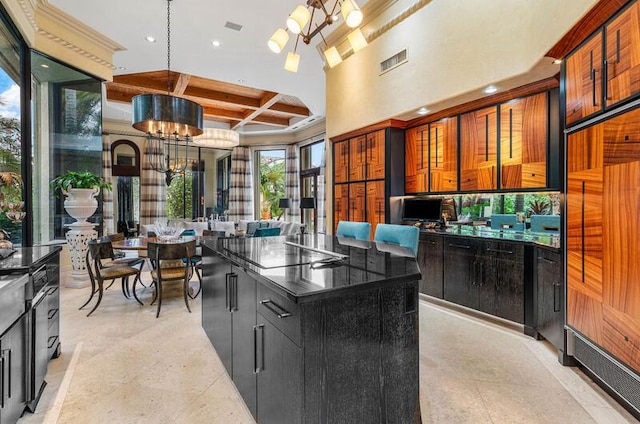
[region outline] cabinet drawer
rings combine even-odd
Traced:
[[[47,294],[47,301],[48,313],[49,327],[51,328],[54,322],[59,321],[59,286],[54,286],[52,287],[48,287],[46,292]]]
[[[290,338],[294,342],[299,345],[301,344],[301,323],[299,306],[296,303],[289,300],[262,284],[258,284],[257,311]]]

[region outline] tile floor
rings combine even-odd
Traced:
[[[91,317],[76,309],[85,301],[89,289],[62,288],[61,293],[61,357],[50,362],[46,388],[35,414],[26,413],[18,423],[84,423],[214,423],[237,424],[254,422],[239,396],[200,325],[200,299],[191,302],[193,313],[188,313],[178,291],[164,304],[160,319],[155,319],[155,307],[149,306],[151,291],[142,292],[143,307],[123,298],[120,288],[115,285],[106,292],[101,305]],[[423,423],[618,423],[637,422],[633,418],[577,369],[560,366],[550,345],[530,338],[513,329],[473,317],[439,305],[420,301],[420,349],[421,405]]]

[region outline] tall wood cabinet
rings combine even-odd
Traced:
[[[638,96],[640,91],[640,5],[636,0],[600,30],[587,40],[566,59],[565,74],[566,110],[566,121],[567,127],[627,100]]]
[[[388,222],[389,206],[389,196],[400,195],[404,194],[404,176],[405,154],[404,130],[397,128],[386,128],[338,141],[333,144],[334,170],[334,232],[340,220],[367,222],[372,224],[372,239],[378,223]]]
[[[636,371],[640,373],[640,260],[638,211],[640,206],[640,107],[624,114],[570,134],[567,140],[567,295],[567,323]]]
[[[460,191],[493,190],[498,189],[497,173],[498,157],[497,153],[498,139],[498,130],[497,126],[498,112],[497,105],[460,115],[460,143],[462,147],[460,153]]]
[[[405,176],[405,191],[408,193],[418,193],[428,191],[429,182],[428,178],[429,162],[429,125],[423,125],[421,126],[412,128],[406,131],[405,138],[405,165],[406,169]]]

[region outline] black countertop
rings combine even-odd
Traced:
[[[442,235],[446,236],[450,235],[454,236],[473,237],[507,241],[524,242],[551,248],[556,249],[560,249],[560,235],[556,233],[540,233],[532,232],[528,230],[524,231],[502,230],[494,230],[488,227],[467,225],[455,225],[440,229],[421,229],[421,234],[427,234]]]
[[[420,272],[414,256],[410,250],[392,244],[357,241],[353,239],[321,235],[306,234],[302,235],[271,237],[242,237],[202,241],[204,246],[233,264],[246,270],[258,279],[271,285],[287,294],[289,298],[297,302],[306,302],[341,294],[347,291],[378,288],[389,283],[415,281],[421,278]]]
[[[45,262],[53,255],[61,250],[61,246],[40,246],[34,247],[16,248],[16,252],[6,258],[0,260],[0,274],[19,273],[27,273],[31,270],[35,269]]]

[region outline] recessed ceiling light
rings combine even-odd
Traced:
[[[221,42],[217,40],[213,40],[212,43],[213,46],[215,47],[219,47],[221,46]]]
[[[498,88],[492,85],[489,86],[484,89],[484,91],[485,93],[490,94],[494,93],[498,91]]]
[[[147,41],[151,43],[155,43],[156,41],[157,40],[153,37],[151,36],[147,36],[145,37],[146,41]]]
[[[429,111],[426,107],[422,107],[416,111],[420,115],[426,115]]]
[[[126,67],[120,66],[117,68],[120,70],[126,70]]]
[[[562,63],[562,60],[561,59],[557,59],[553,61],[553,65],[554,64],[558,65]]]
[[[237,81],[240,83],[244,83],[244,79],[238,79]]]
[[[49,68],[49,65],[45,64],[44,64],[39,65],[43,68]]]

